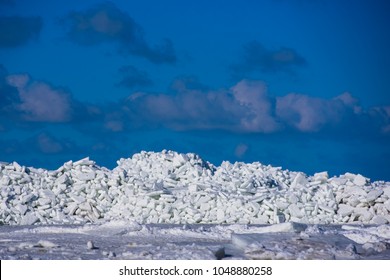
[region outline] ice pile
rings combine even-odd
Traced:
[[[224,162],[217,167],[193,154],[183,154],[165,150],[159,153],[141,152],[128,159],[119,159],[117,167],[112,170],[98,166],[88,158],[74,162],[70,161],[54,171],[24,167],[15,162],[11,163],[0,163],[0,223],[21,225],[44,224],[66,224],[116,220],[132,220],[141,223],[210,223],[275,224],[288,221],[313,224],[349,223],[380,224],[390,223],[390,182],[379,181],[374,183],[361,175],[347,173],[338,177],[329,178],[327,171],[308,176],[300,172],[294,172],[256,162],[247,164],[239,162],[234,163]]]

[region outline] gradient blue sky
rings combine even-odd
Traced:
[[[376,180],[390,178],[390,1],[279,0],[201,1],[98,1],[0,0],[0,161],[16,161],[29,166],[56,168],[64,162],[89,156],[99,164],[112,168],[119,157],[128,157],[141,150],[156,151],[171,149],[181,152],[195,152],[216,165],[223,160],[252,162],[257,161],[307,173],[328,170],[332,176],[348,172],[360,173]]]

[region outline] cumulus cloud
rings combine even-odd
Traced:
[[[241,61],[236,64],[231,65],[231,69],[235,75],[239,75],[246,74],[254,72],[273,73],[278,72],[287,72],[292,73],[295,69],[294,67],[300,66],[304,66],[306,64],[306,60],[292,48],[282,47],[280,49],[274,50],[268,49],[260,43],[256,41],[253,41],[244,45],[244,50],[243,55]]]
[[[279,130],[279,125],[275,118],[273,101],[267,94],[267,89],[264,83],[260,81],[254,81],[242,80],[232,88],[233,96],[240,106],[245,107],[247,114],[241,117],[240,123],[243,130],[251,132],[263,132],[267,133]]]
[[[176,57],[173,45],[169,39],[165,39],[159,44],[152,46],[145,41],[144,31],[141,26],[134,21],[128,14],[120,10],[112,3],[108,2],[98,5],[88,10],[79,12],[73,12],[67,15],[64,22],[68,22],[70,26],[68,33],[68,38],[75,43],[86,46],[104,43],[112,43],[117,44],[119,52],[124,55],[128,54],[143,57],[156,64],[166,63],[171,64],[176,62]]]
[[[26,17],[14,16],[8,17],[3,15],[0,19],[0,48],[11,48],[20,46],[24,45],[30,41],[30,40],[38,38],[42,28],[43,23],[41,17]]]
[[[234,102],[234,98],[227,90],[215,91],[213,90],[205,91],[197,89],[188,88],[184,85],[178,85],[181,83],[175,82],[175,87],[173,92],[169,94],[164,93],[156,94],[137,93],[126,100],[126,108],[136,119],[140,117],[150,123],[157,125],[161,125],[178,130],[199,129],[230,129],[231,126],[235,126],[239,124],[237,117],[239,114],[238,110],[244,110],[235,106]]]
[[[370,108],[364,109],[350,93],[345,93],[329,99],[310,96],[302,94],[292,93],[282,96],[275,97],[268,94],[266,85],[261,81],[242,80],[230,88],[217,90],[193,88],[187,86],[185,81],[175,81],[173,91],[169,93],[152,94],[138,91],[116,106],[110,108],[110,117],[105,126],[113,131],[124,131],[137,127],[162,126],[177,130],[223,130],[238,133],[278,133],[288,130],[303,133],[311,133],[334,130],[338,133],[354,130],[364,132],[379,132],[384,133],[389,130],[390,117],[388,107]]]
[[[72,111],[72,101],[70,95],[60,88],[57,89],[43,82],[35,81],[31,81],[31,78],[26,74],[7,75],[7,83],[17,89],[18,93],[19,93],[20,103],[15,104],[15,109],[21,113],[24,120],[34,122],[66,122],[71,119]]]
[[[123,77],[122,80],[116,85],[128,88],[142,87],[146,87],[152,85],[153,83],[146,72],[141,71],[136,68],[136,67],[130,65],[128,66],[123,66],[119,69],[120,75],[121,73]]]
[[[330,99],[319,98],[301,94],[291,93],[281,97],[276,97],[276,113],[279,119],[286,125],[302,132],[316,132],[326,128],[332,128],[353,126],[357,126],[361,125],[362,121],[368,117],[372,122],[376,122],[373,117],[369,117],[368,116],[372,110],[372,107],[365,111],[363,109],[359,104],[358,100],[349,93],[347,92]]]
[[[41,81],[35,81],[27,74],[8,74],[4,68],[0,66],[0,130],[5,131],[13,124],[70,124],[82,134],[100,137],[109,137],[114,133],[119,136],[135,130],[162,127],[177,131],[195,130],[199,131],[218,130],[236,133],[251,133],[261,134],[282,133],[286,131],[293,131],[301,133],[324,133],[338,135],[353,135],[357,137],[383,134],[390,135],[390,106],[368,108],[364,108],[354,96],[347,92],[332,98],[321,98],[292,92],[283,96],[270,96],[264,81],[242,80],[229,88],[213,89],[206,87],[193,78],[184,78],[174,81],[170,90],[165,93],[152,93],[137,91],[125,99],[101,105],[81,103],[75,100],[69,92]],[[47,142],[52,151],[60,148],[57,144],[50,145],[49,138],[41,136],[41,143]]]
[[[336,123],[341,120],[342,112],[344,109],[342,102],[331,100],[327,100],[319,98],[307,96],[307,95],[293,93],[282,97],[277,98],[276,109],[277,114],[283,122],[303,132],[318,131],[324,125],[330,123]]]
[[[32,125],[62,123],[79,123],[91,121],[97,119],[101,116],[103,108],[101,106],[79,102],[72,95],[69,91],[63,88],[54,86],[48,83],[31,78],[29,74],[9,74],[4,67],[0,64],[0,124],[3,130],[8,127],[24,124],[28,123]]]
[[[125,105],[126,111],[131,120],[131,123],[138,122],[140,118],[145,122],[150,124],[161,125],[177,130],[200,130],[219,129],[238,132],[273,132],[278,130],[279,126],[275,119],[273,101],[268,96],[266,92],[267,90],[263,82],[244,80],[229,89],[225,89],[215,90],[207,89],[201,85],[196,86],[197,83],[190,79],[174,81],[173,86],[173,91],[170,93],[150,94],[138,92],[132,95],[126,100]]]

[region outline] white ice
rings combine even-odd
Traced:
[[[374,182],[360,174],[347,173],[336,177],[330,177],[326,171],[316,173],[312,176],[259,163],[224,162],[217,167],[194,154],[183,154],[165,150],[159,153],[142,152],[127,159],[119,159],[117,167],[112,170],[98,166],[89,158],[66,162],[55,171],[22,166],[17,163],[0,163],[0,224],[0,258],[7,258],[146,258],[277,258],[318,258],[322,259],[343,258],[389,258],[390,182],[378,181]]]

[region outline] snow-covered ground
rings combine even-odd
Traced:
[[[194,154],[180,154],[169,150],[158,153],[142,152],[128,159],[119,159],[117,167],[112,170],[98,166],[89,158],[67,162],[56,170],[47,170],[22,166],[17,163],[0,163],[0,259],[103,259],[303,259],[390,259],[390,182],[379,181],[375,182],[359,174],[346,173],[337,177],[329,177],[328,172],[319,172],[311,176],[259,163],[236,163],[224,162],[219,166],[215,166]]]
[[[152,259],[179,259],[183,260],[200,259],[350,259],[390,259],[390,225],[372,226],[310,225],[291,223],[264,226],[252,225],[170,225],[163,224],[143,225],[133,222],[109,222],[99,225],[4,226],[0,227],[0,259],[44,259],[48,260],[63,259]]]

